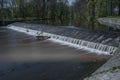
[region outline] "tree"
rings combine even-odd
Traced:
[[[76,24],[80,26],[85,26],[83,27],[87,26],[86,23],[87,25],[86,21],[87,23],[87,0],[75,0],[74,4],[73,5],[72,12],[73,10],[73,15],[75,23]]]

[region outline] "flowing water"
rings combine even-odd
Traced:
[[[1,27],[0,30],[0,80],[83,80],[83,78],[89,75],[102,65],[110,56],[101,55],[97,55],[93,53],[91,55],[90,52],[80,49],[75,48],[70,46],[61,44],[59,43],[53,42],[49,40],[39,41],[36,40],[35,37],[11,30],[4,27]]]
[[[76,46],[82,49],[88,50],[94,52],[101,53],[109,55],[110,54],[114,54],[114,52],[118,49],[120,38],[119,33],[110,33],[98,32],[84,29],[80,28],[77,28],[73,26],[51,26],[47,25],[33,24],[19,23],[16,23],[9,25],[8,28],[21,32],[23,32],[30,35],[37,36],[36,32],[37,33],[42,33],[43,36],[48,36],[55,41],[60,41],[58,42],[70,44],[73,46]]]

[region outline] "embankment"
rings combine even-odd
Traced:
[[[115,55],[101,67],[89,77],[83,80],[120,80],[120,47],[115,53]]]

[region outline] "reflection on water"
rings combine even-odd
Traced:
[[[50,40],[41,41],[37,41],[34,37],[21,33],[16,32],[5,28],[0,28],[0,80],[81,80],[85,77],[89,75],[105,62],[105,60],[109,57],[105,56],[98,56],[94,54],[90,54],[89,52],[83,50],[79,50],[68,46],[52,42],[48,41]]]

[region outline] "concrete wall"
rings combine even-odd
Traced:
[[[105,26],[111,27],[115,29],[120,29],[120,19],[118,18],[99,18],[98,20],[100,24],[107,25]]]
[[[115,55],[101,67],[89,77],[88,77],[85,79],[83,80],[120,80],[120,47],[115,53]]]

